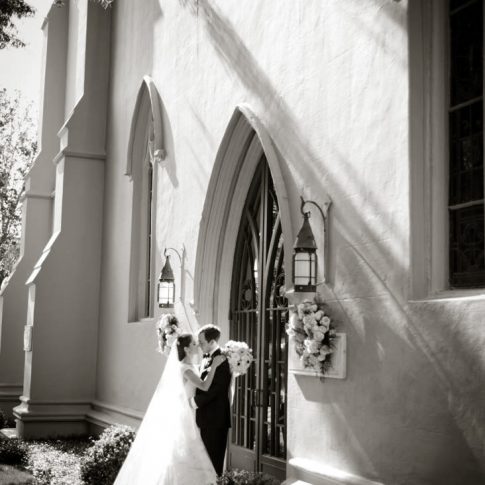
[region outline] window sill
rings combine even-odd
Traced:
[[[144,324],[154,324],[156,321],[157,320],[153,317],[149,317],[151,318],[144,318],[134,321],[129,321],[128,323],[129,325]]]
[[[409,300],[409,303],[422,303],[443,302],[470,301],[474,301],[481,300],[485,301],[485,288],[478,289],[448,290],[438,292],[434,294],[428,295],[427,297],[414,299]]]

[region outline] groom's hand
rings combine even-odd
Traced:
[[[228,391],[231,379],[231,374],[229,364],[224,361],[216,371],[212,384],[208,390],[204,392],[197,393],[195,397],[193,398],[197,408],[203,407],[215,399],[220,395],[228,395]]]

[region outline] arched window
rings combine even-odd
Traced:
[[[159,98],[155,87],[151,78],[145,78],[137,100],[131,130],[128,157],[128,162],[126,174],[131,177],[133,198],[132,205],[129,300],[129,321],[137,321],[154,317],[155,291],[155,232],[156,159],[164,152],[161,146],[161,116]]]

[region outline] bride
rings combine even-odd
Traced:
[[[200,432],[195,422],[194,410],[190,407],[189,399],[194,396],[196,388],[207,390],[211,385],[216,369],[226,358],[222,356],[215,357],[208,375],[203,382],[199,377],[196,368],[191,362],[198,351],[198,343],[192,334],[186,333],[180,335],[172,347],[166,366],[126,459],[113,485],[216,485],[217,476],[200,436]]]

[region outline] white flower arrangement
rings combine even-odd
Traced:
[[[173,344],[182,332],[179,326],[178,319],[172,314],[163,314],[157,323],[157,328],[158,346],[157,350],[161,353],[168,354]]]
[[[325,374],[331,365],[331,356],[335,347],[334,342],[336,335],[335,327],[330,317],[325,314],[323,304],[306,300],[297,306],[297,311],[292,313],[287,328],[287,334],[295,341],[295,349],[302,362],[304,367],[320,373]]]
[[[222,350],[222,354],[226,356],[230,367],[231,373],[235,376],[246,374],[250,366],[254,359],[252,351],[245,342],[229,340]]]

